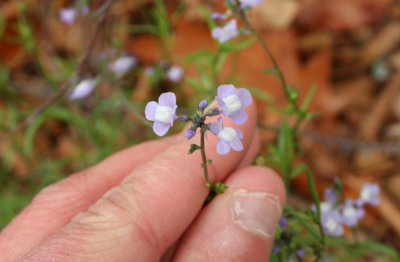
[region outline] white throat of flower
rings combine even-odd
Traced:
[[[346,207],[345,209],[344,207],[343,214],[346,217],[354,217],[356,214],[356,212],[354,208],[352,207]]]
[[[241,109],[242,108],[242,104],[239,98],[236,94],[232,94],[223,99],[224,102],[229,114],[233,113]]]
[[[157,106],[155,114],[155,120],[164,123],[171,123],[172,115],[172,113],[173,109],[171,107],[167,106]]]
[[[325,227],[327,228],[329,232],[333,233],[338,225],[338,224],[333,218],[329,218],[327,222],[325,223]]]
[[[237,134],[233,127],[225,127],[219,132],[218,137],[226,141],[233,141],[237,136]]]
[[[361,199],[366,200],[364,201],[369,201],[371,198],[371,191],[367,189],[368,190],[363,189],[365,190],[362,190],[361,195]]]

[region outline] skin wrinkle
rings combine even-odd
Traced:
[[[245,230],[249,231],[262,236],[267,239],[268,239],[274,236],[274,233],[269,233],[259,229],[254,229],[243,223],[243,222],[238,216],[238,212],[244,212],[247,210],[240,210],[240,205],[235,199],[235,197],[249,197],[267,200],[277,207],[277,214],[281,214],[282,210],[279,199],[279,197],[275,194],[264,192],[250,192],[244,189],[237,189],[232,195],[232,201],[233,205],[231,209],[231,213],[232,219],[235,223]]]

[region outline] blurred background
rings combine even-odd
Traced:
[[[197,105],[200,100],[213,97],[216,88],[205,76],[208,67],[207,50],[216,50],[217,45],[211,37],[205,14],[225,11],[222,1],[212,0],[171,0],[161,1],[141,0],[127,1],[1,0],[0,8],[0,230],[44,187],[100,161],[118,150],[155,137],[143,116],[145,104],[165,91],[174,91],[183,110]],[[301,127],[300,141],[303,152],[300,161],[306,162],[314,172],[318,190],[322,192],[338,176],[343,182],[346,195],[357,199],[362,184],[368,181],[381,185],[381,204],[368,210],[366,218],[361,221],[359,239],[373,239],[400,249],[400,2],[393,0],[267,0],[249,13],[251,21],[270,46],[289,84],[297,86],[301,100],[312,86],[316,86],[316,92],[310,108],[320,115]],[[257,41],[247,42],[248,48],[228,54],[217,83],[229,83],[250,88],[257,100],[262,141],[261,155],[268,154],[267,145],[276,139],[275,129],[282,123],[282,116],[269,108],[271,104],[281,108],[287,103],[278,80],[274,76],[265,74],[262,69],[273,66]],[[300,207],[309,208],[311,199],[304,176],[299,176],[293,183],[289,198]],[[96,83],[92,93],[80,99],[69,99],[74,89],[85,79],[94,79]],[[128,71],[117,74],[109,65],[124,56],[133,59]],[[60,11],[73,6],[78,12],[71,20],[65,20]],[[265,158],[261,156],[256,159],[256,164],[264,164]],[[175,125],[174,131],[182,130],[183,125]],[[171,69],[175,67],[179,69],[173,75]]]

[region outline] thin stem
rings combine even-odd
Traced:
[[[276,71],[277,76],[280,80],[285,92],[286,96],[289,97],[289,93],[286,87],[287,87],[286,81],[280,68],[275,58],[264,39],[262,38],[251,24],[249,21],[245,12],[242,8],[239,11],[239,15],[241,18],[245,23],[248,28],[257,38],[268,55]]]
[[[207,161],[206,157],[205,148],[205,143],[204,139],[205,135],[205,132],[203,127],[200,128],[201,132],[201,144],[200,146],[202,159],[204,172],[205,180],[206,178],[207,187],[210,187],[211,189],[212,183],[209,178],[208,173]]]

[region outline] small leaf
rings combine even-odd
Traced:
[[[227,188],[227,186],[221,182],[218,182],[214,184],[213,187],[214,192],[218,193],[223,194]]]
[[[191,144],[188,154],[191,154],[197,150],[201,148],[201,147],[196,144]]]
[[[317,89],[317,86],[315,84],[311,86],[311,87],[307,93],[301,106],[301,108],[303,111],[307,111],[308,108]]]
[[[207,164],[210,165],[212,164],[212,160],[210,158],[208,161],[207,159]]]
[[[270,68],[264,68],[263,71],[264,73],[273,75],[277,75],[278,73],[278,69],[276,67],[272,67]]]

